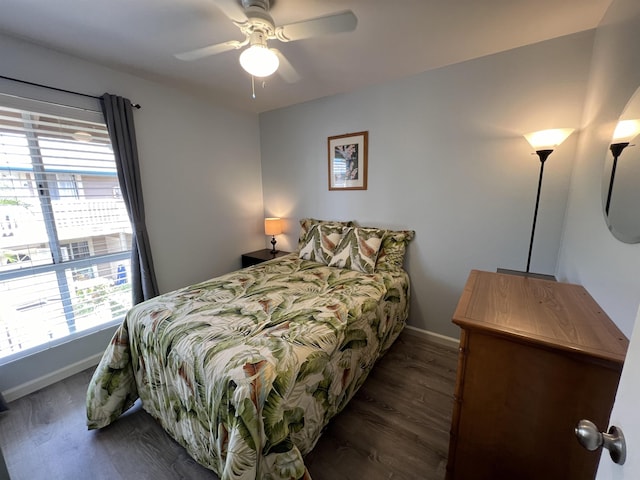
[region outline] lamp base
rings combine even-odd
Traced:
[[[555,276],[551,275],[543,274],[513,270],[508,269],[498,268],[497,273],[505,274],[514,275],[532,278],[551,281],[557,281]]]
[[[275,236],[272,236],[272,239],[270,243],[272,244],[272,248],[270,252],[270,253],[274,255],[279,252],[275,248],[276,243]]]

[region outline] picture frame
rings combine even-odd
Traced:
[[[328,137],[328,184],[329,190],[367,190],[368,160],[368,131],[364,131]]]

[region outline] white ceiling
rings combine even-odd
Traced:
[[[277,26],[351,9],[359,19],[356,31],[287,43],[269,42],[282,51],[302,77],[298,83],[287,84],[276,73],[257,86],[257,98],[252,100],[250,76],[243,71],[238,62],[239,51],[235,50],[192,62],[177,60],[173,54],[228,40],[243,40],[243,36],[217,6],[217,0],[1,0],[0,32],[27,40],[146,78],[205,94],[223,105],[260,112],[343,92],[541,41],[594,28],[598,24],[612,0],[273,0],[271,12]]]

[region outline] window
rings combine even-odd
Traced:
[[[78,199],[79,195],[75,175],[71,174],[54,174],[48,176],[49,193],[52,199],[56,199],[57,200],[67,198],[73,198]]]
[[[115,163],[107,130],[99,113],[0,95],[0,364],[120,321],[131,304],[131,294],[128,276],[132,232],[125,206],[120,195]]]

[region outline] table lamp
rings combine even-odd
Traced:
[[[265,231],[265,235],[271,235],[272,237],[271,241],[272,247],[270,253],[275,255],[278,252],[275,247],[277,242],[274,236],[282,233],[282,226],[281,219],[276,217],[271,217],[269,218],[265,218],[264,225]]]

